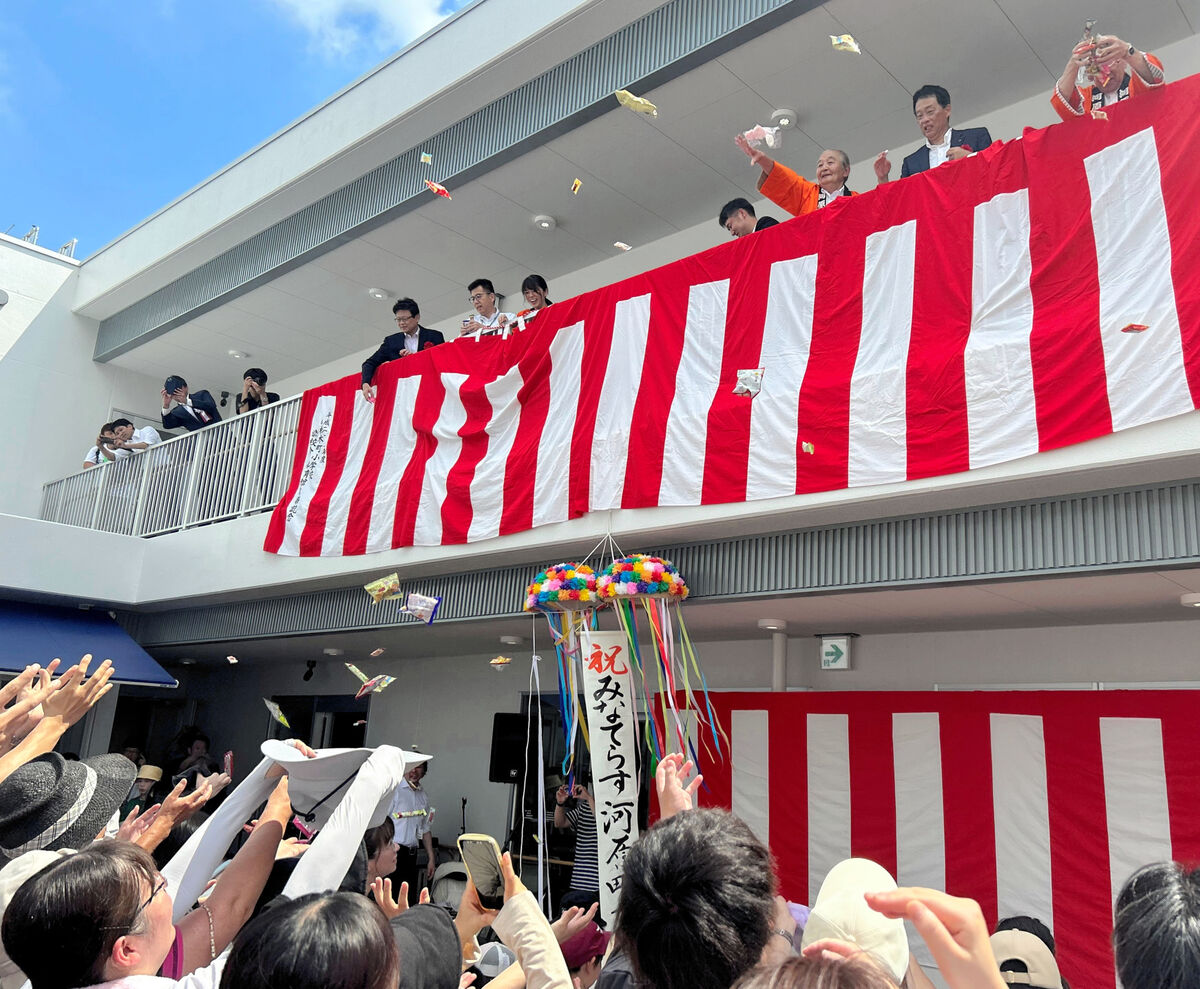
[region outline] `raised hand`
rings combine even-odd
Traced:
[[[593,903],[586,911],[581,907],[573,906],[564,911],[559,918],[550,925],[557,941],[562,944],[588,925],[593,919],[598,909],[598,903]]]
[[[155,804],[141,812],[136,806],[120,825],[115,837],[120,840],[134,841],[147,830],[157,817],[162,805]]]
[[[403,913],[408,907],[408,883],[402,881],[399,892],[399,900],[393,898],[391,879],[381,877],[370,881],[370,892],[380,909],[389,920]]]
[[[884,150],[875,159],[873,165],[877,180],[877,184],[882,184],[890,181],[890,173],[892,165],[888,157],[888,151]]]
[[[42,717],[41,703],[59,686],[51,680],[51,676],[61,662],[56,658],[44,668],[36,664],[29,665],[16,677],[0,689],[0,755],[6,752],[38,724]]]
[[[693,809],[695,795],[703,780],[703,776],[699,774],[685,787],[681,780],[694,770],[694,765],[681,754],[674,753],[663,757],[655,773],[655,778],[660,810],[660,819],[664,820],[682,811]]]
[[[775,164],[774,160],[759,149],[755,148],[745,139],[744,135],[740,134],[734,138],[735,145],[749,157],[752,163],[758,166],[765,174],[769,174]]]
[[[902,918],[910,920],[930,949],[940,971],[951,989],[1004,989],[1005,984],[1000,974],[990,945],[988,928],[978,903],[972,899],[955,897],[937,890],[915,887],[904,887],[889,891],[866,894],[866,901],[872,908],[890,918]]]
[[[87,670],[93,657],[88,653],[56,682],[56,689],[41,703],[46,718],[58,718],[68,727],[74,724],[96,704],[114,686],[109,682],[114,672],[111,661],[106,660],[99,666],[91,677],[87,677]]]

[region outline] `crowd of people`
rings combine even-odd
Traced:
[[[1051,106],[1064,121],[1090,113],[1102,117],[1106,107],[1163,84],[1164,77],[1161,60],[1116,36],[1104,35],[1085,39],[1074,47],[1051,94]],[[849,189],[850,159],[844,150],[826,149],[819,156],[812,181],[805,178],[749,142],[745,135],[737,135],[735,143],[761,171],[756,184],[762,195],[793,216],[806,214],[857,194]],[[985,127],[951,127],[952,104],[949,92],[943,86],[926,84],[912,94],[913,113],[924,144],[902,160],[901,179],[966,158],[988,147],[993,139]],[[767,228],[779,222],[771,216],[757,217],[752,204],[741,196],[724,205],[718,215],[718,224],[736,239]],[[892,164],[885,149],[873,161],[877,186],[891,180]]]
[[[299,740],[265,743],[266,757],[214,808],[213,791],[231,781],[199,778],[189,790],[181,775],[208,769],[208,740],[194,732],[172,768],[178,782],[152,806],[143,800],[163,775],[161,767],[136,766],[137,750],[71,762],[53,751],[62,734],[110,690],[111,665],[105,662],[89,675],[90,656],[56,677],[58,663],[29,667],[0,690],[0,985],[5,989],[220,987],[227,989],[459,989],[493,982],[497,989],[916,989],[932,985],[909,949],[906,920],[924,941],[951,989],[1020,986],[1067,989],[1050,928],[1036,917],[1008,917],[990,934],[978,902],[933,889],[900,887],[881,865],[851,858],[830,869],[811,905],[787,902],[771,851],[742,820],[726,811],[694,807],[701,779],[682,755],[666,755],[655,771],[659,818],[627,851],[616,915],[602,926],[595,902],[570,906],[551,924],[504,853],[497,864],[504,894],[485,905],[469,877],[454,903],[431,902],[427,890],[410,905],[407,881],[392,883],[403,828],[419,841],[429,832],[430,815],[419,786],[430,757],[385,745],[371,750],[314,751]],[[1116,900],[1113,935],[1117,973],[1125,989],[1178,989],[1200,985],[1200,873],[1169,862],[1148,865],[1128,879]],[[579,827],[588,795],[561,787],[554,796],[560,812],[573,792],[579,799],[567,822]],[[138,800],[122,819],[120,809],[132,787]]]

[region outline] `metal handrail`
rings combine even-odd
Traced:
[[[165,441],[148,449],[44,484],[41,509],[42,520],[136,536],[151,536],[271,510],[283,494],[290,477],[302,397],[296,396]]]

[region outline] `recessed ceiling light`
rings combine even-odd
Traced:
[[[522,637],[514,635],[502,635],[498,638],[501,644],[507,646],[515,646],[520,645],[523,641]]]
[[[546,214],[540,214],[532,217],[531,223],[538,229],[545,231],[553,230],[556,226],[556,221],[554,217]]]
[[[388,297],[388,293],[384,289],[372,287],[367,289],[367,294],[374,299],[382,301]]]
[[[324,655],[331,657],[336,657],[341,656],[345,653],[343,649],[332,647],[327,647],[322,650]]]
[[[228,356],[235,359],[245,359],[249,357],[248,353],[238,350],[232,349],[227,351]]]
[[[1180,596],[1180,603],[1182,606],[1193,607],[1200,607],[1200,593],[1187,593]]]
[[[797,118],[797,113],[793,109],[781,108],[775,110],[772,114],[771,119],[773,125],[783,128],[789,128],[795,125]]]
[[[758,627],[763,630],[773,631],[784,631],[788,628],[786,620],[778,618],[760,618],[757,623]]]
[[[197,661],[196,659],[189,657],[183,657],[177,661],[182,665],[196,665]]]

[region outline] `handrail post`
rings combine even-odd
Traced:
[[[103,471],[97,484],[95,490],[95,499],[93,507],[92,516],[89,528],[94,530],[98,528],[100,509],[107,486],[107,481],[110,468],[114,462],[109,463],[94,469],[99,469]]]
[[[188,438],[195,438],[194,448],[190,459],[184,492],[184,499],[180,512],[178,531],[187,528],[189,516],[194,499],[200,460],[203,447],[204,430],[200,429],[188,434]]]
[[[144,449],[140,455],[143,461],[135,508],[129,535],[140,536],[144,514],[145,502],[149,488],[151,471],[149,465],[149,459],[153,446]]]
[[[254,418],[245,470],[245,475],[238,510],[238,516],[244,516],[248,514],[251,495],[258,471],[257,467],[265,419],[270,413],[270,406],[265,406],[251,413]]]

